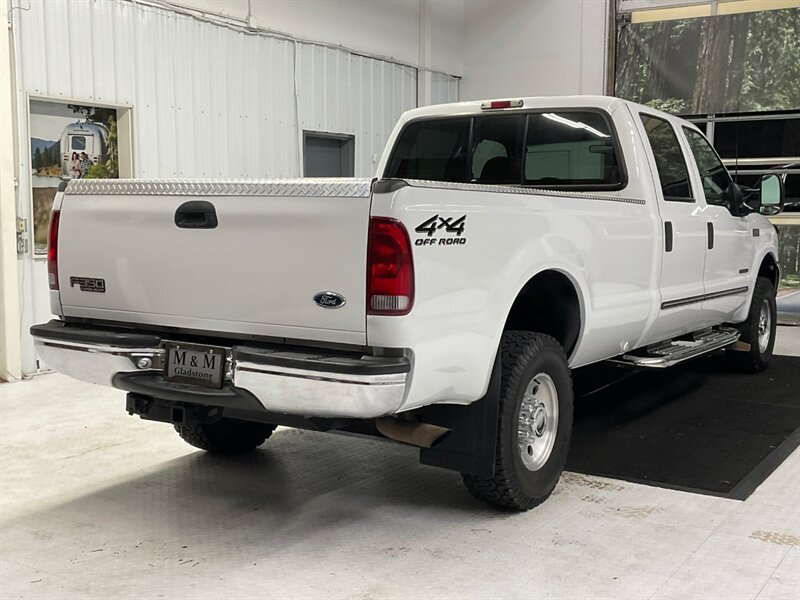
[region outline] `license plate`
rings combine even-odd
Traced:
[[[166,366],[165,379],[168,381],[195,385],[213,388],[222,388],[225,364],[225,349],[192,344],[166,343],[165,347],[166,353]]]

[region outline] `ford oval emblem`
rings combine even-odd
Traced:
[[[317,293],[313,298],[315,303],[319,306],[325,308],[333,309],[342,307],[346,303],[346,299],[341,295],[335,292],[329,291]]]

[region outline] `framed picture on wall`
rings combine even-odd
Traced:
[[[103,107],[90,104],[62,102],[40,99],[30,99],[30,120],[31,184],[32,188],[34,255],[46,256],[49,218],[53,200],[61,182],[81,178],[99,179],[118,178],[122,169],[123,175],[130,176],[130,128],[124,125],[128,122],[130,108]],[[124,159],[120,162],[120,147]]]

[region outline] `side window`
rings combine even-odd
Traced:
[[[521,184],[522,149],[525,121],[525,115],[477,117],[474,124],[470,171],[471,181],[476,183],[497,184]]]
[[[612,130],[604,117],[597,112],[571,112],[530,114],[525,150],[524,176],[526,184],[552,187],[571,186],[591,186],[599,189],[612,186],[621,186],[623,182],[620,160],[616,152]]]
[[[687,166],[677,137],[674,130],[668,121],[641,113],[641,118],[654,156],[664,199],[670,201],[694,202],[692,195]]]
[[[463,119],[448,119],[412,122],[402,132],[396,144],[386,170],[385,177],[455,182],[467,182],[467,155],[469,140],[470,118]]]
[[[732,205],[732,179],[709,142],[698,132],[684,126],[684,132],[686,136],[700,174],[706,201],[708,204],[724,206],[730,209]]]

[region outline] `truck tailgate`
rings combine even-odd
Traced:
[[[62,201],[58,242],[60,299],[64,316],[70,316],[239,334],[358,344],[365,343],[366,260],[371,181],[367,179],[308,179],[285,181],[213,182],[191,181],[152,182],[135,180],[75,181],[68,186]],[[214,207],[217,226],[178,227],[175,212],[188,201]],[[339,308],[320,307],[313,298],[319,293],[331,290],[347,300]],[[104,292],[90,291],[81,278],[104,280]]]

